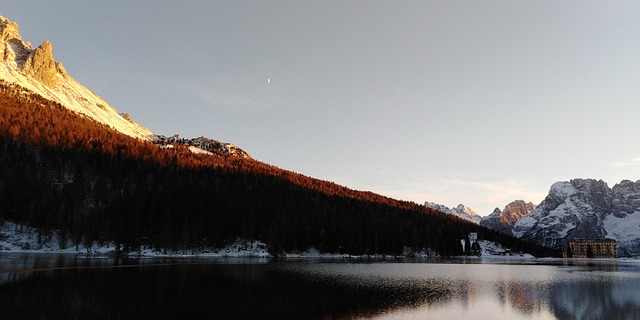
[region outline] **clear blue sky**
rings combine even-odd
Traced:
[[[19,24],[22,37],[37,46],[44,40],[52,41],[54,55],[74,78],[156,133],[192,137],[203,135],[240,146],[257,159],[287,169],[352,187],[420,203],[428,200],[450,206],[464,203],[483,216],[517,198],[539,203],[554,182],[578,177],[604,179],[611,186],[623,179],[640,180],[640,4],[636,1],[175,1],[51,1],[9,0],[0,5],[0,14]]]

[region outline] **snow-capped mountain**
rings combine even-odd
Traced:
[[[564,249],[569,239],[576,238],[611,238],[617,240],[619,245],[619,255],[624,256],[635,256],[640,255],[640,180],[635,182],[625,180],[610,189],[603,180],[585,179],[574,179],[568,182],[558,182],[552,185],[548,195],[534,211],[514,224],[512,231],[513,235],[520,238],[533,241],[554,248]]]
[[[10,83],[14,83],[47,99],[54,101],[71,110],[108,126],[118,131],[133,137],[144,140],[149,140],[153,133],[141,125],[134,122],[130,118],[119,113],[100,97],[74,80],[66,71],[60,62],[56,62],[53,57],[51,43],[47,41],[43,42],[40,46],[34,49],[30,43],[22,39],[18,31],[18,24],[0,16],[0,79]]]
[[[75,81],[67,72],[61,63],[55,61],[52,52],[52,44],[48,41],[43,42],[39,47],[33,48],[30,42],[23,40],[19,32],[17,23],[0,16],[0,79],[19,86],[25,89],[57,103],[77,113],[94,120],[122,133],[135,138],[163,145],[170,143],[185,143],[193,153],[219,153],[245,158],[251,158],[249,154],[234,145],[203,137],[191,139],[171,139],[155,134],[145,127],[132,120],[128,114],[120,113],[92,91]]]
[[[512,226],[523,217],[528,215],[537,207],[532,203],[521,200],[517,200],[510,203],[501,211],[498,207],[489,215],[480,221],[480,225],[507,234],[511,235]]]
[[[446,206],[432,202],[427,201],[424,205],[429,208],[448,214],[457,216],[463,219],[470,221],[474,223],[479,224],[482,219],[482,217],[477,214],[470,208],[465,206],[466,205],[460,204],[454,208],[450,208]]]

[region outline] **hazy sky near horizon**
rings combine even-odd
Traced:
[[[235,144],[250,153],[254,158],[280,167],[355,188],[415,202],[433,201],[452,207],[462,202],[483,216],[517,198],[539,204],[554,182],[576,178],[600,178],[612,186],[624,179],[640,180],[640,2],[634,1],[148,1],[7,1],[0,6],[0,15],[18,23],[22,37],[36,46],[45,40],[52,41],[54,56],[76,80],[91,89],[113,106],[160,135],[205,136]]]

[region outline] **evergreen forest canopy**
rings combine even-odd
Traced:
[[[373,193],[353,190],[328,181],[319,180],[250,159],[245,159],[221,153],[211,155],[191,153],[185,145],[167,149],[126,136],[15,85],[0,80],[0,220],[9,219],[37,228],[44,239],[54,230],[62,234],[61,245],[116,243],[126,251],[145,246],[161,250],[199,250],[222,247],[238,239],[257,240],[266,243],[273,254],[300,251],[312,248],[331,253],[400,255],[406,247],[417,251],[428,248],[446,256],[463,254],[460,240],[470,232],[478,232],[479,239],[497,241],[510,248],[540,256],[558,255],[555,251],[502,234],[410,202],[396,200]]]

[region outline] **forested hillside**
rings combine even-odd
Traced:
[[[475,230],[481,239],[498,241],[509,247],[539,256],[556,254],[551,251],[445,215],[414,203],[398,201],[369,192],[356,191],[330,182],[315,179],[253,160],[221,154],[216,155],[194,154],[186,147],[164,148],[126,136],[16,86],[1,81],[0,86],[0,219],[10,219],[39,228],[42,238],[55,229],[65,237],[60,242],[77,244],[116,242],[126,251],[143,245],[159,249],[192,249],[220,247],[239,238],[264,241],[274,254],[316,248],[322,251],[358,254],[401,254],[406,246],[417,250],[429,247],[443,255],[459,254],[461,250],[459,238]]]

